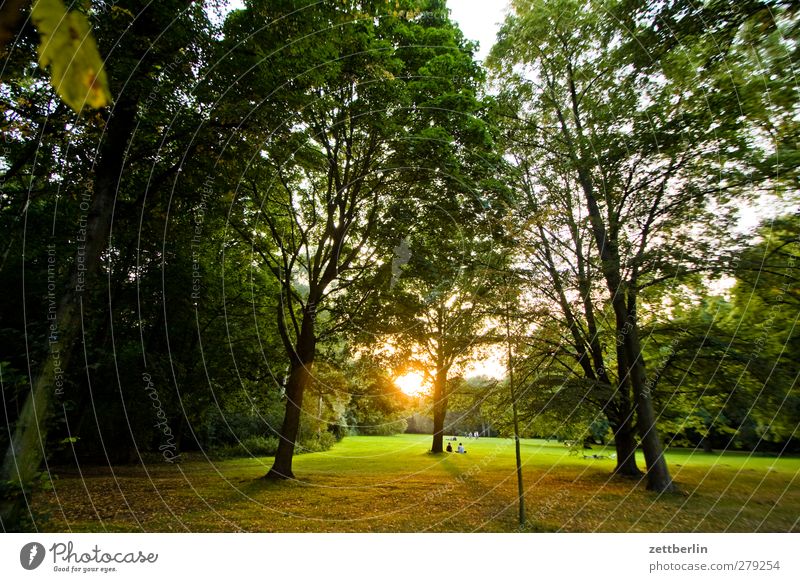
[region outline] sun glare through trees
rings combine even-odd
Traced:
[[[409,372],[397,377],[394,381],[395,383],[406,395],[414,397],[422,396],[429,392],[430,388],[426,383],[424,375],[418,372]]]

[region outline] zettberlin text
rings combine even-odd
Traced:
[[[683,554],[687,553],[692,554],[704,554],[708,553],[708,547],[695,544],[690,545],[692,546],[679,546],[672,544],[674,545],[654,546],[649,546],[649,553],[664,554]]]

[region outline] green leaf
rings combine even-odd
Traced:
[[[75,111],[79,112],[85,107],[100,108],[109,104],[111,100],[107,79],[99,52],[88,21],[84,14],[74,11],[68,12],[62,0],[36,0],[31,9],[31,17],[40,34],[41,42],[38,48],[40,67],[50,67],[51,83],[61,98]]]

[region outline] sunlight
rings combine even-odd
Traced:
[[[426,381],[422,373],[411,371],[395,378],[394,382],[397,387],[408,396],[415,397],[429,393],[426,385]]]
[[[466,363],[464,367],[464,375],[466,378],[479,377],[489,378],[499,380],[505,378],[507,372],[505,351],[501,348],[496,347],[491,350],[482,359],[474,359]]]

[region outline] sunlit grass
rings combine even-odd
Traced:
[[[162,463],[108,469],[83,470],[83,481],[75,470],[57,470],[53,492],[39,494],[34,504],[37,514],[50,516],[39,528],[49,531],[355,531],[359,532],[484,531],[518,531],[513,442],[509,439],[463,439],[468,454],[429,455],[430,436],[400,435],[389,437],[349,437],[327,452],[298,456],[295,461],[296,482],[276,483],[259,479],[271,465],[268,458],[209,461],[195,455],[179,466]],[[645,490],[644,482],[612,477],[613,459],[587,459],[571,453],[560,443],[526,439],[522,446],[528,522],[522,531],[737,531],[800,531],[800,459],[671,450],[667,460],[683,493],[660,497]],[[585,453],[603,455],[610,453],[598,447]]]

